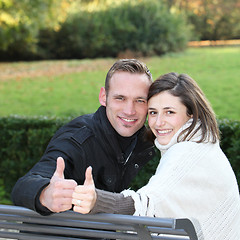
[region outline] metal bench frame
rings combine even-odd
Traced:
[[[134,216],[114,214],[108,214],[104,213],[92,215],[86,215],[77,213],[72,211],[68,211],[60,213],[56,213],[49,216],[43,216],[29,209],[21,207],[5,205],[0,205],[0,240],[4,239],[49,240],[60,240],[66,239],[70,240],[83,239],[117,239],[132,240],[136,239],[143,240],[157,239],[166,240],[184,240],[188,239],[193,240],[197,240],[196,233],[192,223],[189,219],[174,219],[158,218]]]

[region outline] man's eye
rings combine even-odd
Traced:
[[[121,101],[125,99],[122,97],[116,97],[116,99]]]
[[[146,103],[146,101],[142,99],[138,99],[137,102],[140,103]]]

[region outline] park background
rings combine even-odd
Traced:
[[[55,131],[65,123],[79,115],[93,112],[99,107],[98,94],[101,86],[103,86],[106,74],[111,65],[119,58],[138,58],[145,62],[151,71],[155,80],[159,75],[169,72],[187,73],[197,81],[211,103],[218,119],[222,137],[221,145],[223,150],[229,158],[240,184],[240,91],[240,0],[117,0],[0,0],[0,147],[0,203],[6,203],[11,204],[10,195],[11,190],[17,179],[26,173],[31,166],[39,160],[47,144]],[[145,184],[154,171],[159,159],[159,155],[145,167],[132,184],[132,188],[136,189]]]

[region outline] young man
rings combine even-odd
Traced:
[[[144,124],[146,119],[147,111],[147,100],[148,90],[152,82],[152,76],[146,65],[139,61],[134,59],[118,60],[110,69],[106,76],[105,87],[100,89],[99,99],[101,106],[95,113],[81,116],[75,119],[58,130],[51,140],[44,154],[39,162],[24,176],[18,180],[13,189],[12,194],[12,199],[14,204],[32,209],[44,215],[68,210],[72,208],[72,194],[76,186],[83,184],[85,177],[85,171],[88,166],[92,166],[93,175],[96,187],[100,189],[115,192],[119,192],[128,187],[130,183],[139,171],[154,155],[154,149],[153,144],[144,139],[145,128]]]

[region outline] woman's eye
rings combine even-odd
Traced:
[[[167,111],[167,114],[171,115],[169,114],[174,114],[174,112],[172,111]]]
[[[154,111],[149,111],[149,115],[153,115],[157,113]]]

